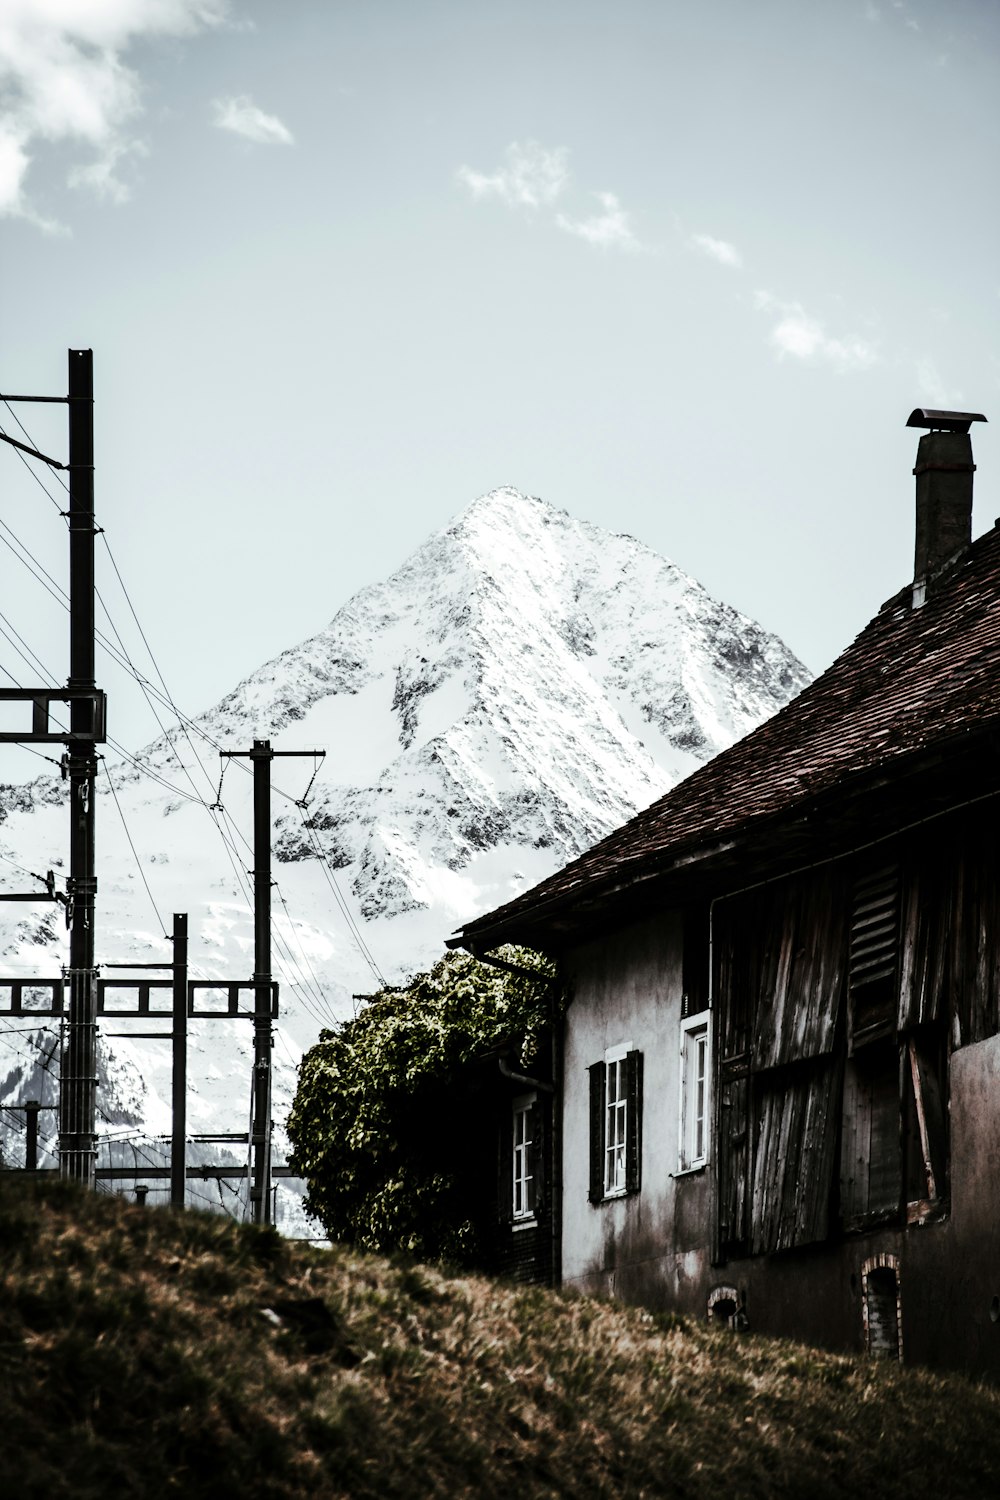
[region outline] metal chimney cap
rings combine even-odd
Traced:
[[[906,423],[907,427],[923,428],[964,434],[968,433],[972,422],[987,422],[985,415],[972,413],[915,408]]]

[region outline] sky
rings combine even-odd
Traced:
[[[480,493],[510,483],[596,524],[636,536],[780,636],[815,672],[825,667],[912,572],[914,434],[905,419],[917,404],[984,412],[994,425],[975,427],[977,535],[1000,515],[1000,194],[1000,6],[993,0],[687,0],[0,0],[0,389],[6,393],[63,394],[67,348],[95,350],[98,587],[137,664],[155,675],[109,560],[114,557],[159,668],[186,714],[208,708],[260,663],[322,628],[357,588],[385,576]],[[0,446],[0,518],[59,583],[67,582],[67,549],[56,478]],[[59,682],[68,670],[65,617],[7,547],[0,548],[4,617]],[[112,734],[136,748],[159,732],[140,694],[103,662]],[[43,451],[65,457],[64,407],[13,408]],[[0,664],[25,685],[38,680],[1,637]],[[10,410],[0,406],[0,427],[22,438]]]

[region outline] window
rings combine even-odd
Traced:
[[[849,982],[849,1046],[844,1085],[841,1161],[841,1211],[845,1229],[857,1230],[897,1220],[904,1209],[908,1224],[927,1223],[946,1212],[948,1193],[948,1044],[941,999],[946,964],[929,934],[934,918],[924,917],[924,931],[918,930],[920,880],[910,875],[904,887],[898,866],[891,865],[859,877],[855,882],[851,920]],[[907,942],[901,945],[901,914],[906,894]]]
[[[626,1043],[607,1051],[603,1060],[590,1066],[590,1201],[597,1202],[639,1191],[641,1154],[641,1122],[642,1054]]]
[[[607,1076],[606,1087],[606,1112],[603,1185],[605,1197],[625,1192],[625,1155],[627,1131],[627,1087],[625,1073],[625,1057],[606,1063]]]
[[[729,1285],[716,1285],[709,1293],[707,1305],[707,1317],[709,1322],[742,1332],[746,1332],[749,1327],[746,1309],[746,1290],[738,1291],[736,1287]]]
[[[681,1171],[693,1170],[704,1165],[707,1159],[709,1136],[709,1025],[707,1012],[701,1016],[682,1022],[681,1061],[681,1089],[679,1149],[679,1167]]]
[[[512,1201],[514,1221],[534,1221],[536,1197],[536,1179],[535,1168],[537,1125],[534,1095],[524,1095],[514,1100],[513,1107]]]
[[[883,1253],[870,1258],[862,1266],[862,1312],[865,1349],[872,1357],[902,1361],[901,1307],[898,1259],[894,1255]]]

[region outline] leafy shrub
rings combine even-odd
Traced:
[[[528,950],[509,948],[500,951],[510,964],[537,972],[539,980],[481,964],[465,953],[448,953],[429,972],[413,976],[405,987],[381,989],[355,1017],[324,1033],[302,1061],[297,1093],[288,1124],[295,1167],[309,1183],[306,1205],[333,1239],[385,1253],[402,1251],[421,1258],[473,1264],[480,1241],[482,1170],[460,1106],[469,1063],[507,1039],[517,1038],[525,1066],[529,1065],[551,1011],[553,971],[544,959]]]

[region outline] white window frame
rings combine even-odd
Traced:
[[[678,1173],[699,1171],[707,1165],[711,1141],[711,1012],[706,1009],[681,1021]]]
[[[604,1056],[605,1078],[603,1128],[602,1134],[604,1199],[627,1196],[628,1109],[625,1059],[634,1048],[630,1040],[607,1049]],[[612,1080],[617,1088],[612,1099]]]
[[[531,1117],[537,1098],[536,1092],[517,1096],[512,1102],[512,1159],[511,1194],[512,1218],[515,1227],[527,1227],[536,1223],[536,1199],[537,1185],[530,1170],[531,1162],[530,1154],[533,1140],[530,1134]],[[518,1135],[519,1120],[521,1124],[521,1139]],[[521,1208],[519,1208],[519,1188]]]

